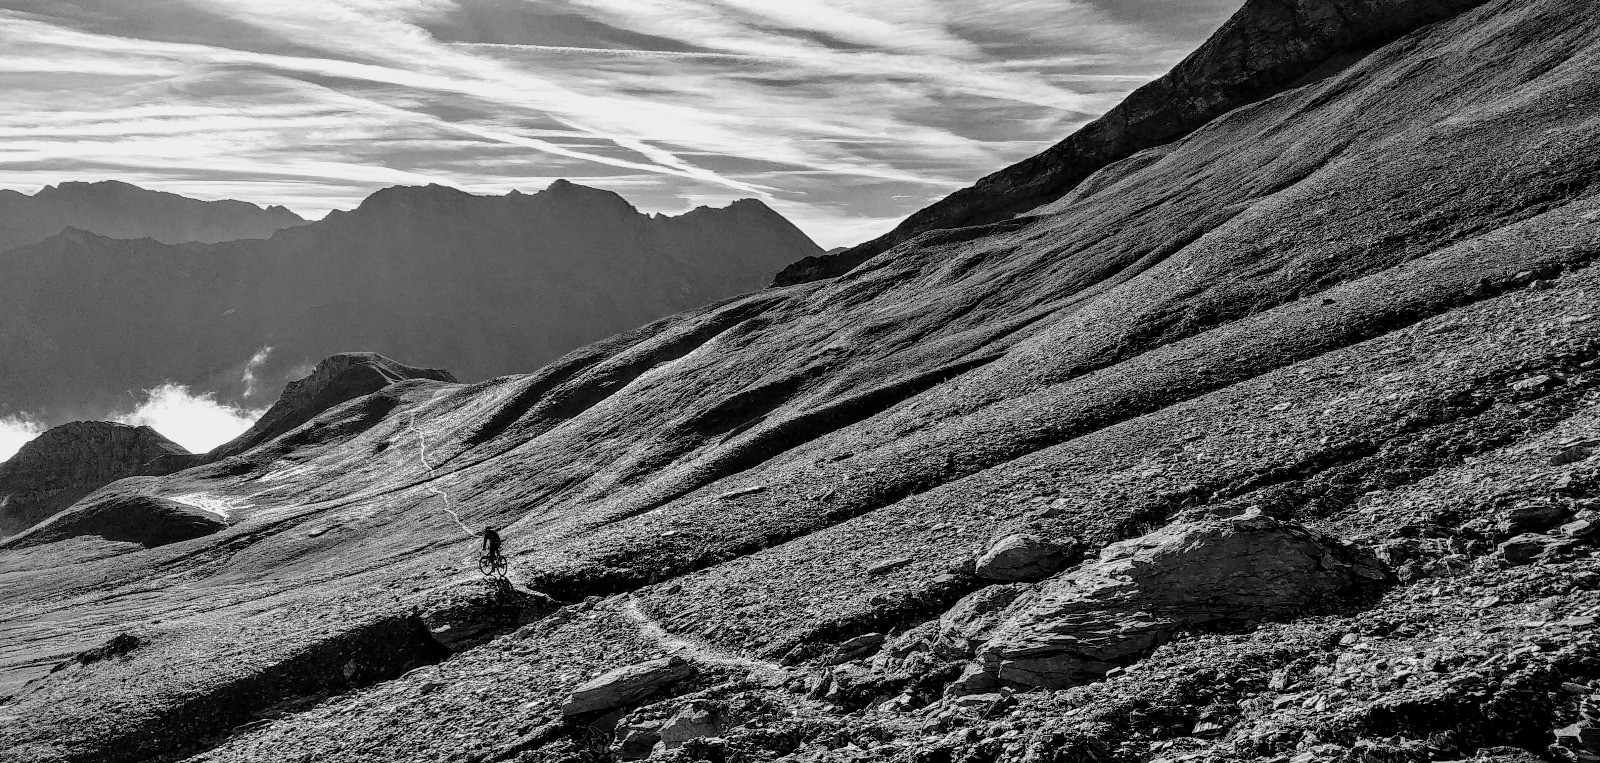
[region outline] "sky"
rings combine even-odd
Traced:
[[[855,244],[886,231],[910,212],[1059,140],[1180,60],[1240,5],[1241,0],[337,0],[0,0],[0,186],[29,192],[65,180],[117,179],[186,195],[283,204],[313,219],[388,185],[441,183],[477,193],[532,192],[558,177],[615,190],[646,211],[675,212],[744,197],[762,198],[826,247]]]
[[[617,191],[644,211],[672,213],[752,196],[767,202],[826,248],[852,245],[886,232],[909,213],[1064,138],[1187,55],[1237,9],[1240,0],[390,0],[0,0],[0,186],[30,193],[61,181],[115,179],[204,199],[230,198],[286,206],[311,219],[348,207],[382,186],[438,183],[477,193],[533,192],[560,178]],[[200,393],[169,385],[146,391],[140,406],[105,417],[152,426],[192,450],[205,450],[242,432],[260,412],[231,409]],[[37,421],[0,418],[0,460],[38,432]]]

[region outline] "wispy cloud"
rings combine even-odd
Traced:
[[[997,0],[980,4],[951,0],[287,0],[245,3],[230,0],[0,0],[0,187],[32,188],[66,179],[110,177],[210,198],[230,196],[288,205],[313,216],[392,183],[438,182],[482,192],[564,177],[619,189],[647,211],[677,211],[697,203],[754,195],[764,198],[827,246],[858,242],[945,193],[1058,140],[1195,47],[1242,0]]]

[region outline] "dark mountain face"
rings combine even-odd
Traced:
[[[65,534],[0,550],[0,684],[9,694],[0,744],[21,760],[474,760],[991,761],[1141,763],[1160,759],[1268,761],[1587,760],[1596,720],[1600,601],[1600,268],[1599,6],[1585,0],[1493,0],[1408,31],[1318,80],[1239,105],[1181,137],[1109,164],[1023,218],[920,234],[842,275],[728,299],[574,350],[534,373],[465,384],[411,378],[330,409],[282,436],[215,464],[99,490],[52,521]],[[221,506],[229,526],[155,548],[129,538],[119,516],[195,517],[187,507]],[[1250,43],[1254,61],[1318,36],[1311,22],[1259,37],[1255,14],[1284,4],[1250,3],[1213,43]],[[493,523],[505,539],[512,586],[478,582],[472,531]],[[1434,0],[1370,0],[1397,15],[1445,7]]]
[[[165,243],[200,242],[212,243],[240,239],[264,239],[278,230],[303,224],[307,221],[282,206],[263,207],[234,200],[204,201],[170,193],[153,191],[117,181],[69,182],[47,187],[32,195],[0,189],[0,252],[45,240],[71,227],[111,238],[124,239],[152,238]]]
[[[148,240],[124,241],[71,231],[0,257],[0,324],[16,329],[0,333],[2,405],[47,418],[100,415],[127,402],[129,393],[170,380],[218,392],[221,400],[264,408],[291,378],[299,378],[323,357],[350,350],[373,351],[450,369],[468,381],[533,369],[568,350],[655,319],[760,288],[784,265],[820,251],[803,233],[758,201],[667,217],[642,214],[616,194],[560,181],[537,194],[481,197],[438,186],[389,189],[373,194],[357,209],[279,233],[269,240],[171,246]],[[255,366],[245,367],[264,348],[271,348]]]
[[[12,458],[0,464],[0,536],[12,535],[57,512],[104,485],[129,476],[169,472],[187,463],[189,452],[148,427],[97,421],[78,421],[54,427],[23,446]]]

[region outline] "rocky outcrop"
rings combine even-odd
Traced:
[[[840,275],[878,254],[930,231],[980,226],[1004,221],[1057,200],[1106,167],[1182,137],[1227,112],[1307,82],[1330,76],[1366,52],[1427,24],[1441,20],[1484,2],[1477,0],[1250,0],[1209,40],[1166,75],[1136,90],[1123,102],[1051,149],[990,175],[913,214],[885,235],[843,251],[808,257],[782,270],[773,285],[782,286]]]
[[[971,659],[982,646],[988,642],[995,628],[999,626],[1007,609],[1021,597],[1034,591],[1036,587],[1027,585],[996,585],[983,588],[962,598],[939,618],[936,633],[931,645],[932,653],[944,659]]]
[[[23,446],[12,458],[0,464],[0,536],[14,535],[62,510],[100,487],[125,477],[169,473],[188,465],[194,458],[188,451],[146,426],[134,426],[102,421],[82,421],[51,428]]]
[[[375,353],[342,353],[321,360],[305,378],[288,382],[280,398],[246,432],[205,454],[203,462],[211,462],[240,453],[287,433],[337,405],[380,390],[394,383],[410,379],[421,379],[455,384],[458,380],[446,370],[409,367]]]
[[[165,192],[152,191],[118,181],[94,182],[68,182],[46,187],[31,196],[12,190],[0,190],[0,252],[42,241],[70,227],[116,239],[150,238],[168,244],[191,242],[215,243],[240,239],[263,239],[282,229],[305,224],[305,220],[282,206],[263,207],[235,200],[205,201]]]
[[[757,200],[670,216],[641,213],[616,193],[560,181],[537,193],[481,197],[443,186],[389,188],[373,193],[358,208],[260,240],[170,246],[152,240],[124,241],[73,230],[0,257],[0,327],[0,383],[7,409],[27,411],[48,424],[72,411],[108,411],[124,405],[128,395],[170,381],[213,393],[219,401],[257,410],[274,402],[288,380],[305,376],[312,364],[341,352],[368,351],[449,370],[467,382],[532,371],[576,348],[669,315],[763,288],[779,268],[820,250],[799,229]]]
[[[998,683],[1023,686],[1063,687],[1087,683],[1150,652],[1178,629],[1222,621],[1247,621],[1302,612],[1313,604],[1385,576],[1375,560],[1331,538],[1256,513],[1238,518],[1172,525],[1150,534],[1108,546],[1095,561],[1046,583],[1036,599],[1009,613],[980,652],[977,669]],[[982,685],[970,677],[963,680],[968,688]]]
[[[622,667],[606,673],[573,689],[561,706],[561,713],[568,717],[634,705],[693,675],[695,667],[683,657],[673,656]]]

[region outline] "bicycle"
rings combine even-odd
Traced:
[[[508,568],[508,562],[503,554],[497,553],[484,553],[479,558],[479,570],[486,578],[505,578]]]

